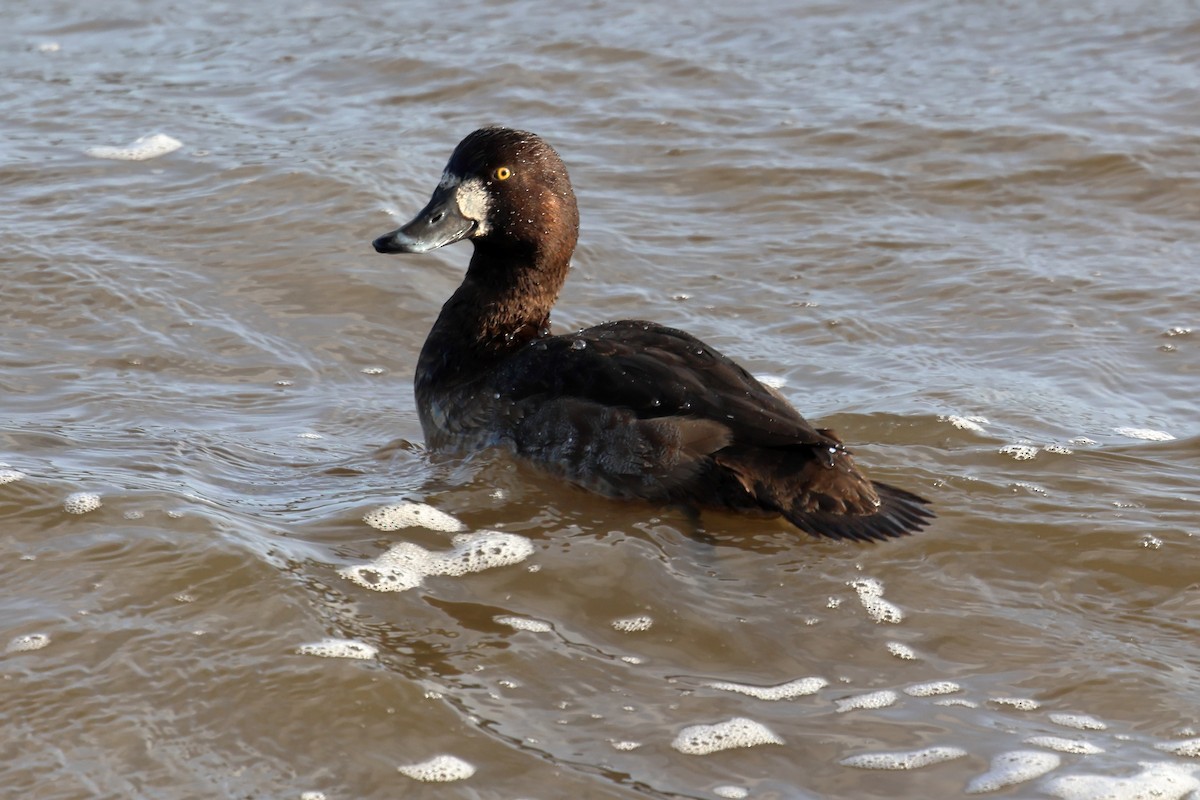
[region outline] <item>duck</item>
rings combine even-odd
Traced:
[[[579,211],[568,172],[558,153],[537,134],[505,127],[485,127],[468,134],[453,151],[427,204],[409,223],[372,241],[376,252],[388,254],[421,254],[467,239],[475,247],[463,281],[442,308],[420,352],[415,370],[414,395],[427,447],[434,452],[470,452],[499,447],[544,472],[582,488],[612,498],[760,516],[782,516],[796,528],[817,537],[865,542],[883,541],[922,530],[935,517],[926,498],[866,477],[834,431],[813,426],[778,392],[764,385],[739,364],[687,332],[644,320],[611,321],[564,335],[551,333],[550,313],[565,283],[579,235]]]

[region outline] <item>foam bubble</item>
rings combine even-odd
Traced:
[[[1081,755],[1104,753],[1103,749],[1091,743],[1052,736],[1035,736],[1025,739],[1024,743],[1062,752]]]
[[[1041,704],[1036,700],[1025,698],[999,697],[997,698],[992,698],[988,701],[994,704],[1008,706],[1020,711],[1031,711],[1040,708]]]
[[[1133,800],[1137,798],[1153,798],[1157,800],[1176,800],[1200,788],[1200,782],[1193,768],[1182,765],[1165,762],[1138,762],[1143,771],[1130,777],[1116,777],[1104,775],[1068,775],[1055,778],[1047,783],[1046,788],[1050,793],[1065,800]]]
[[[471,764],[452,755],[442,754],[420,763],[398,767],[399,772],[413,779],[428,782],[450,782],[469,778],[475,773],[475,767]]]
[[[1038,448],[1030,445],[1012,444],[1003,447],[999,449],[998,453],[1009,455],[1016,460],[1020,461],[1033,459],[1038,452]]]
[[[1045,451],[1056,454],[1067,455],[1073,454],[1073,450],[1065,445],[1057,443],[1053,443],[1045,446]]]
[[[1130,438],[1152,441],[1164,441],[1175,440],[1175,436],[1167,432],[1146,428],[1124,427],[1114,428],[1114,433]]]
[[[777,375],[765,374],[754,376],[763,385],[773,389],[779,389],[786,385],[787,381],[786,377]]]
[[[1099,731],[1107,729],[1107,724],[1088,715],[1061,713],[1051,713],[1049,716],[1050,721],[1061,726],[1075,728],[1081,730],[1090,730]]]
[[[325,793],[318,791],[306,791],[301,793],[300,800],[327,800]]]
[[[343,658],[369,660],[376,657],[378,649],[371,645],[353,640],[343,639],[327,639],[322,641],[300,645],[296,650],[296,654],[332,658]]]
[[[772,686],[759,686],[727,682],[716,682],[706,683],[707,687],[725,691],[734,692],[764,700],[773,701],[811,695],[828,685],[828,680],[820,677],[805,677],[781,684]]]
[[[993,758],[988,772],[971,780],[966,789],[967,793],[974,794],[994,791],[1039,777],[1058,767],[1062,760],[1057,754],[1038,751],[1019,750],[1000,754]]]
[[[375,366],[377,367],[365,367],[360,370],[361,373],[369,375],[379,375],[384,373],[385,369],[382,367]]]
[[[854,696],[835,701],[837,706],[836,711],[842,713],[854,710],[884,708],[892,705],[898,700],[899,696],[894,690],[883,690]]]
[[[730,785],[723,785],[714,787],[713,793],[719,797],[726,798],[729,800],[741,800],[749,796],[749,791],[745,787]]]
[[[939,416],[939,421],[948,422],[958,429],[967,430],[979,433],[986,433],[981,424],[989,424],[989,420],[983,417],[977,416],[967,416],[948,415],[946,416]]]
[[[888,652],[892,655],[903,660],[917,660],[918,657],[914,649],[909,646],[899,642],[889,641],[886,645]]]
[[[94,146],[84,151],[86,155],[97,158],[117,160],[136,161],[149,160],[172,152],[182,147],[182,142],[170,136],[163,134],[154,134],[141,137],[126,147],[102,146]]]
[[[839,763],[846,766],[864,769],[905,770],[915,769],[967,756],[967,752],[961,748],[946,746],[935,746],[915,751],[905,752],[866,753],[844,758]]]
[[[48,635],[40,633],[34,633],[16,637],[9,642],[6,648],[6,652],[25,652],[39,650],[49,645],[51,640]]]
[[[883,598],[883,584],[879,580],[871,578],[854,580],[848,584],[855,589],[864,608],[875,622],[900,623],[905,615],[901,609]]]
[[[649,630],[653,624],[653,620],[650,616],[644,615],[630,617],[617,619],[611,622],[611,626],[618,631],[627,632],[639,632]]]
[[[59,42],[47,41],[38,44],[36,48],[39,53],[52,53],[57,52],[61,49]]]
[[[84,514],[96,509],[102,505],[100,495],[95,493],[81,492],[77,492],[69,495],[64,499],[63,508],[67,513],[76,514]]]
[[[0,485],[22,480],[26,477],[25,474],[17,470],[9,468],[0,468]]]
[[[1170,752],[1176,755],[1190,757],[1200,757],[1200,737],[1187,740],[1170,742],[1163,742],[1155,745],[1158,749]]]
[[[925,697],[955,693],[962,690],[959,684],[949,681],[934,681],[912,685],[902,690],[907,694],[914,697]]]
[[[690,755],[703,755],[734,748],[745,748],[765,744],[784,744],[784,740],[762,724],[746,718],[736,717],[724,722],[711,725],[692,725],[681,730],[672,743],[672,747],[682,753]]]
[[[624,752],[632,751],[643,746],[642,743],[630,741],[609,740],[610,745],[616,750]]]
[[[423,503],[411,502],[402,502],[381,507],[367,513],[363,518],[364,522],[380,531],[392,531],[409,527],[420,527],[432,530],[454,533],[466,530],[466,526],[451,515]]]
[[[453,539],[453,549],[442,552],[433,552],[412,543],[401,543],[394,546],[373,561],[340,569],[339,574],[363,587],[379,591],[404,591],[419,586],[425,577],[436,575],[459,576],[495,567],[517,564],[533,554],[533,545],[529,540],[514,534],[491,531],[480,531],[476,533],[456,535]]]
[[[551,624],[542,620],[506,615],[494,617],[495,623],[506,625],[520,631],[539,632],[548,632],[552,630]]]

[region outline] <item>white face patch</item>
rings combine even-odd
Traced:
[[[489,231],[487,222],[492,203],[490,194],[482,181],[477,178],[471,178],[458,183],[455,195],[460,214],[464,217],[477,222],[475,236],[484,235]]]

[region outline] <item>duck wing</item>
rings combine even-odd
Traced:
[[[786,400],[762,384],[738,364],[690,334],[651,322],[627,320],[606,323],[565,336],[544,337],[509,358],[498,380],[503,392],[513,401],[566,397],[630,411],[636,419],[681,418],[712,421],[728,429],[733,439],[743,444],[782,448],[790,445],[839,446],[837,439],[811,425]]]
[[[539,339],[507,360],[494,385],[507,401],[512,449],[550,472],[592,490],[612,496],[694,503],[736,510],[780,513],[799,528],[819,536],[869,541],[895,537],[924,527],[932,516],[921,497],[863,477],[834,432],[813,427],[792,406],[727,357],[685,332],[648,322],[620,320],[571,334]]]

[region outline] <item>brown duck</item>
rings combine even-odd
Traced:
[[[730,359],[683,331],[644,321],[615,321],[565,335],[551,335],[549,314],[565,282],[578,234],[578,209],[565,166],[556,152],[533,133],[496,127],[473,131],[456,147],[428,204],[411,222],[372,243],[380,253],[422,253],[468,238],[475,248],[463,283],[445,304],[420,353],[415,380],[416,403],[428,445],[435,450],[470,450],[500,446],[552,474],[606,496],[783,516],[802,531],[831,538],[881,540],[920,530],[934,517],[923,497],[865,478],[833,431],[814,428],[786,401]]]

